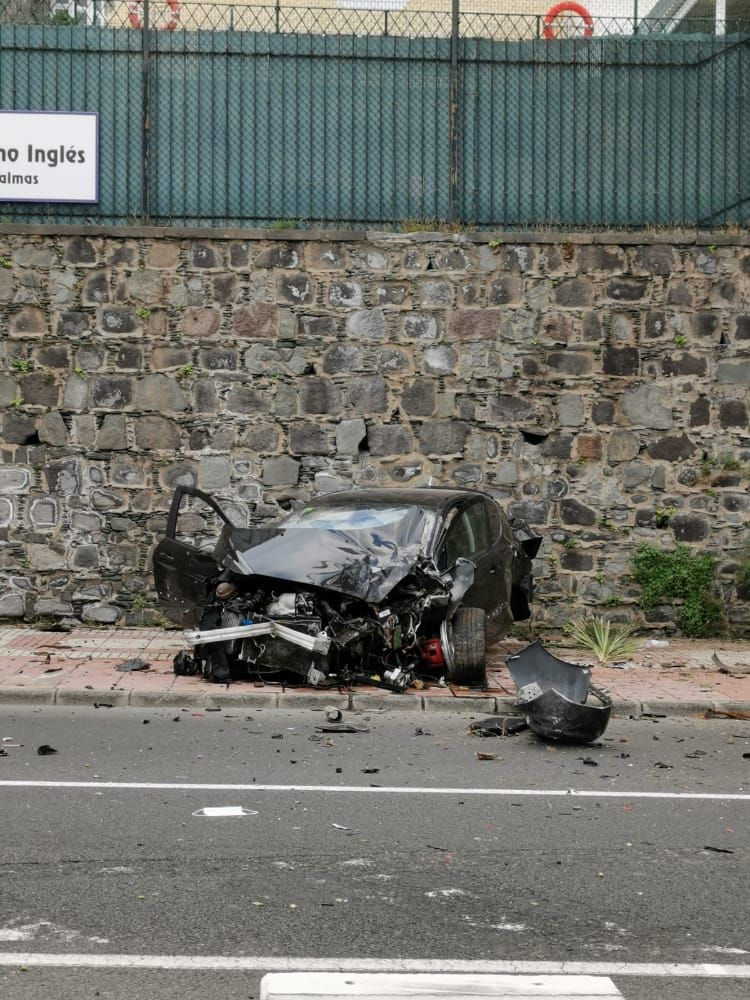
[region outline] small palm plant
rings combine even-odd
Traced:
[[[597,657],[599,664],[603,665],[618,660],[630,659],[638,649],[639,642],[634,636],[636,631],[635,626],[627,624],[623,625],[614,624],[601,617],[585,617],[580,619],[574,619],[565,624],[563,631],[580,647],[592,651]]]

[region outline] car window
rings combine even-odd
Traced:
[[[489,545],[491,546],[497,542],[501,534],[501,521],[499,509],[495,503],[491,501],[486,501],[485,506],[488,522],[488,531]]]
[[[450,520],[438,562],[439,568],[444,570],[453,566],[458,558],[472,559],[489,549],[489,525],[485,505],[481,500],[455,513]]]

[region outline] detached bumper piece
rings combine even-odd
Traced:
[[[538,642],[534,642],[519,653],[508,658],[507,665],[517,688],[516,704],[523,712],[531,731],[544,739],[578,743],[590,743],[600,738],[608,725],[612,709],[611,699],[606,693],[592,686],[590,668],[560,660],[551,654]]]
[[[314,636],[304,633],[274,621],[269,621],[249,625],[198,631],[188,631],[184,633],[184,638],[191,646],[266,636],[282,639],[308,651],[327,655],[332,641],[322,632]]]

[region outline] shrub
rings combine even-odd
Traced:
[[[685,545],[679,545],[673,550],[665,550],[643,543],[638,548],[633,559],[634,577],[641,587],[640,605],[646,615],[660,602],[680,601],[681,605],[677,612],[677,623],[685,636],[694,638],[707,636],[716,632],[722,620],[721,605],[712,591],[715,576],[716,562],[712,556],[695,554]]]
[[[563,631],[579,646],[591,650],[597,657],[600,664],[605,664],[620,659],[628,659],[633,656],[638,647],[638,641],[634,637],[635,628],[631,625],[616,625],[603,618],[592,618],[574,619],[565,624]]]

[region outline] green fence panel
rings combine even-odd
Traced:
[[[140,216],[142,184],[142,82],[139,32],[80,26],[24,26],[0,25],[0,106],[1,110],[99,112],[99,205],[61,205],[41,203],[0,203],[0,217],[32,222],[102,220],[123,223]]]

